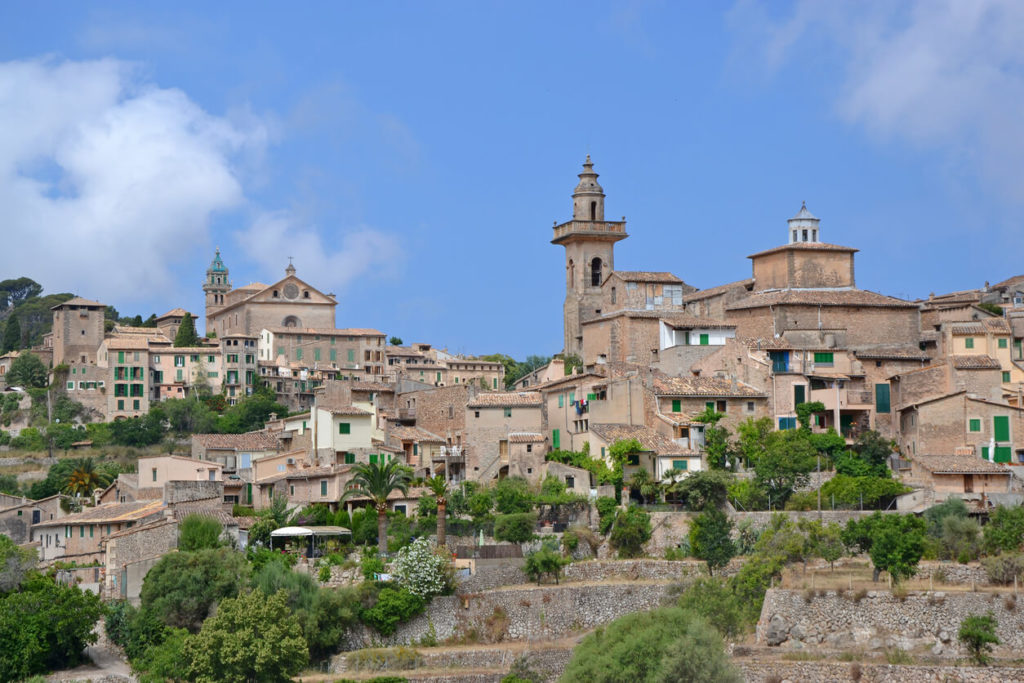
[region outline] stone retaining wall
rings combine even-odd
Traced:
[[[815,520],[819,519],[817,510],[811,511],[779,511],[729,512],[728,516],[737,525],[746,520],[751,520],[755,529],[763,529],[768,526],[772,517],[777,514],[783,514],[793,521],[801,519]],[[875,510],[823,510],[820,517],[824,523],[836,522],[844,526],[849,520],[858,520],[874,514]]]
[[[500,669],[507,672],[519,657],[523,657],[531,669],[540,673],[546,673],[550,680],[555,680],[564,670],[571,658],[572,648],[541,648],[515,652],[499,645],[469,649],[452,649],[436,650],[429,648],[417,648],[417,668],[428,669]],[[359,669],[351,665],[350,658],[343,654],[331,658],[328,671],[332,673],[343,673]],[[405,675],[410,670],[394,670],[395,675]],[[383,672],[392,670],[379,669]]]
[[[924,561],[919,563],[916,577],[927,579],[930,575],[937,585],[944,583],[954,585],[968,585],[975,584],[979,586],[989,585],[988,575],[984,568],[978,563],[961,564],[952,562]],[[938,580],[941,575],[942,581]]]
[[[992,613],[998,623],[997,634],[1003,644],[995,651],[1010,656],[1024,648],[1024,601],[1018,609],[1011,590],[1002,594],[978,592],[951,593],[937,592],[910,593],[903,601],[885,591],[868,591],[859,601],[853,592],[842,596],[831,590],[821,596],[801,591],[774,589],[768,591],[756,630],[758,643],[801,649],[807,647],[840,650],[898,648],[906,650],[929,649],[934,656],[964,656],[956,638],[956,633],[963,619],[972,614]]]
[[[765,683],[779,681],[797,681],[811,683],[820,683],[858,680],[862,683],[888,683],[892,681],[911,683],[959,682],[966,683],[999,683],[1003,681],[1024,681],[1024,669],[994,668],[977,668],[946,666],[918,666],[859,663],[819,662],[792,662],[763,660],[759,661],[741,661],[739,667],[746,683]]]

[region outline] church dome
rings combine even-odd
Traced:
[[[583,171],[578,175],[579,182],[575,189],[574,194],[591,193],[598,193],[603,194],[603,189],[597,181],[598,175],[593,169],[593,165],[589,153],[583,165]]]

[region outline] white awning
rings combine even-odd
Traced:
[[[297,537],[320,536],[333,536],[350,535],[351,531],[347,528],[336,526],[328,526],[306,527],[291,526],[280,528],[271,532],[271,537]]]

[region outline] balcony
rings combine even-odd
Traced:
[[[873,399],[871,391],[846,389],[838,389],[838,409],[871,410],[873,406]],[[809,401],[823,403],[827,411],[835,410],[837,406],[837,392],[835,388],[826,388],[822,389],[811,389]]]
[[[466,448],[458,446],[446,447],[442,446],[440,453],[433,454],[431,458],[432,462],[442,462],[448,464],[465,464]]]
[[[567,240],[575,235],[583,235],[589,238],[604,238],[613,241],[618,241],[627,237],[624,221],[599,221],[573,220],[554,227],[554,238],[551,243],[559,243]]]
[[[398,420],[416,420],[416,408],[412,407],[408,408],[399,408],[398,413]]]

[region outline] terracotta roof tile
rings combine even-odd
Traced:
[[[765,393],[743,383],[712,377],[678,377],[656,376],[653,381],[655,395],[670,396],[727,397],[765,397]]]
[[[901,347],[897,348],[879,348],[855,350],[854,353],[857,358],[872,360],[902,360],[927,362],[932,359],[915,347]]]
[[[161,320],[170,317],[183,317],[187,312],[182,308],[178,307],[171,310],[158,317],[157,320]]]
[[[378,383],[361,381],[351,382],[351,389],[359,391],[370,391],[380,393],[394,393],[394,387],[390,385]]]
[[[56,519],[43,521],[38,526],[48,526],[69,525],[87,523],[108,523],[136,521],[161,511],[165,506],[162,500],[145,500],[125,503],[111,503],[91,508],[86,508],[81,512]]]
[[[743,280],[729,283],[697,291],[684,295],[683,299],[686,303],[698,301],[729,292],[730,290],[739,289],[749,290],[754,283],[753,278]]]
[[[703,318],[681,311],[677,312],[629,309],[617,310],[592,319],[580,322],[583,325],[597,323],[621,317],[661,320],[678,328],[731,329],[735,329],[736,325],[728,322],[711,318]]]
[[[480,407],[525,407],[540,406],[542,402],[541,394],[537,392],[481,392],[476,398],[469,402],[467,407],[473,408]]]
[[[683,280],[669,272],[631,271],[621,271],[615,270],[612,274],[627,282],[644,282],[674,284],[683,284]]]
[[[1009,475],[1009,470],[1002,465],[973,456],[941,455],[911,455],[911,460],[918,463],[925,469],[935,474],[954,473],[967,473],[988,474],[999,473]]]
[[[951,333],[954,335],[979,335],[988,333],[997,334],[1010,334],[1010,323],[1004,318],[986,318],[979,321],[955,323],[951,325]]]
[[[792,250],[823,251],[838,251],[854,253],[859,251],[858,249],[834,244],[815,242],[801,242],[782,245],[750,255],[748,258],[752,258],[779,252]]]
[[[310,328],[278,327],[277,326],[264,328],[275,334],[313,335],[330,336],[385,336],[384,333],[374,329],[366,328]]]
[[[278,439],[276,433],[260,430],[241,434],[196,434],[191,437],[206,449],[229,450],[275,450],[278,445]]]
[[[89,300],[79,297],[75,297],[69,300],[53,306],[50,310],[55,310],[65,306],[94,306],[105,307],[105,304]]]
[[[646,426],[642,425],[612,424],[598,424],[590,423],[590,430],[602,439],[610,444],[616,441],[623,440],[635,439],[641,443],[645,449],[659,455],[687,455],[695,453],[680,446],[661,434]]]
[[[508,439],[510,443],[531,443],[542,442],[546,439],[542,434],[530,432],[510,432],[508,435]]]
[[[332,415],[345,416],[371,416],[373,413],[353,405],[349,405],[347,406],[341,406],[330,408],[329,411]]]
[[[917,308],[916,304],[865,290],[849,289],[791,289],[757,293],[727,306],[725,310],[739,310],[787,304],[796,305],[876,307],[893,308]]]
[[[400,441],[411,441],[427,443],[445,443],[445,439],[419,427],[390,424],[388,431],[389,436]]]
[[[955,369],[962,370],[989,369],[1000,369],[1001,365],[999,361],[987,355],[977,354],[979,355],[951,355],[950,359]]]

